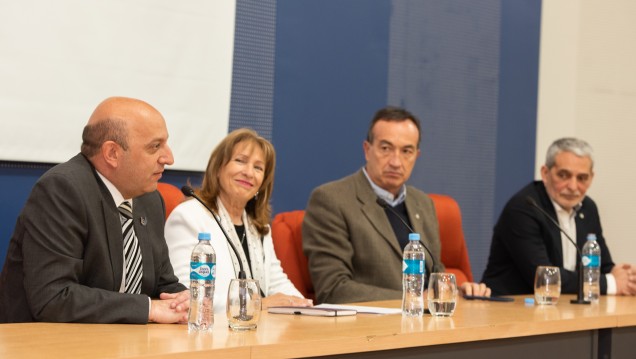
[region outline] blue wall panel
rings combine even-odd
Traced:
[[[311,190],[320,184],[342,177],[360,168],[364,162],[362,147],[368,124],[376,109],[386,104],[388,32],[390,9],[390,1],[368,0],[328,0],[324,1],[304,0],[278,0],[277,23],[273,142],[277,151],[277,167],[273,205],[275,212],[304,208]]]
[[[422,120],[422,153],[409,183],[427,192],[448,194],[457,200],[463,213],[463,226],[475,276],[479,277],[488,254],[493,218],[492,201],[495,191],[494,181],[496,152],[499,64],[500,1],[494,0],[476,2],[469,0],[439,1],[394,1],[391,31],[389,101],[407,107]]]
[[[541,2],[529,0],[502,1],[500,72],[496,173],[495,179],[496,193],[494,200],[494,212],[497,218],[508,199],[522,187],[534,179],[535,159],[537,106],[539,65],[540,28]]]
[[[37,178],[47,170],[50,166],[45,165],[27,164],[8,162],[4,162],[0,164],[0,198],[2,205],[0,205],[0,269],[4,263],[7,248],[11,236],[18,216]]]
[[[364,162],[362,145],[369,120],[376,109],[387,104],[404,106],[419,116],[423,123],[422,155],[415,169],[410,183],[428,192],[446,193],[458,199],[464,218],[464,228],[476,279],[480,278],[486,263],[493,224],[504,201],[533,175],[540,16],[541,2],[526,0],[450,1],[297,1],[278,1],[277,16],[273,141],[278,152],[278,167],[273,205],[275,212],[304,208],[309,194],[314,187],[356,171]]]
[[[234,49],[229,131],[244,127],[252,128],[265,138],[271,140],[272,136],[273,82],[274,74],[274,51],[276,24],[276,0],[237,0],[236,7],[236,16],[234,40]]]

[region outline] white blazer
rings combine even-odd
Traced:
[[[211,243],[216,253],[216,276],[214,298],[214,313],[224,313],[226,308],[227,294],[231,278],[238,278],[239,265],[238,261],[211,213],[196,200],[190,199],[178,205],[171,213],[165,225],[165,237],[169,250],[170,259],[175,275],[179,278],[179,282],[189,287],[190,281],[190,256],[194,247],[198,242],[198,233],[207,232],[211,234]],[[300,297],[303,296],[294,286],[285,274],[275,253],[271,236],[271,232],[264,236],[262,242],[260,236],[245,213],[243,214],[252,270],[251,272],[237,234],[222,203],[218,201],[220,216],[220,222],[239,253],[247,277],[258,280],[261,289],[266,296],[278,293]]]

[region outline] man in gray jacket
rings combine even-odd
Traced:
[[[405,186],[420,153],[420,124],[417,118],[404,109],[388,107],[378,111],[371,122],[366,140],[363,144],[366,164],[361,170],[340,180],[322,185],[314,190],[309,200],[303,224],[303,247],[309,262],[309,269],[319,303],[343,303],[378,300],[398,299],[402,297],[402,253],[408,239],[409,230],[401,221],[405,220],[421,236],[421,240],[432,252],[436,266],[435,271],[445,271],[440,259],[439,227],[432,200],[423,192],[411,186]],[[490,295],[490,291],[484,284],[466,283],[461,288],[466,294]],[[433,272],[432,261],[426,260],[427,272]],[[384,208],[378,203],[379,198],[393,209]]]

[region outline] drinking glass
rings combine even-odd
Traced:
[[[256,329],[261,310],[261,299],[258,281],[251,279],[232,279],[229,286],[227,298],[226,311],[229,327],[233,330],[241,331],[244,330],[252,330]]]
[[[456,307],[457,297],[458,291],[456,283],[455,275],[451,273],[432,273],[430,276],[428,288],[428,309],[433,316],[444,317],[448,317],[452,316]]]
[[[561,281],[559,268],[554,266],[538,266],[536,270],[535,277],[534,293],[536,303],[542,305],[549,305],[556,304],[560,296],[561,288]]]

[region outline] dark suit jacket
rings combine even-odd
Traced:
[[[314,190],[307,206],[303,224],[303,249],[308,258],[310,273],[319,302],[338,303],[394,299],[399,299],[402,295],[402,249],[399,244],[385,212],[376,202],[377,197],[361,169],[356,173],[340,180],[323,185]],[[421,234],[421,240],[433,253],[438,270],[444,270],[440,259],[440,245],[438,224],[432,200],[427,195],[413,187],[408,186],[407,190],[406,205],[412,227]],[[426,264],[430,273],[431,262],[427,255]]]
[[[149,311],[148,297],[157,298],[161,292],[178,292],[186,289],[174,276],[163,234],[165,209],[161,197],[156,191],[133,199],[133,212],[135,231],[140,244],[143,261],[142,295],[118,293],[121,283],[123,268],[123,241],[119,214],[111,195],[86,158],[80,154],[63,164],[57,165],[42,176],[35,185],[17,221],[0,278],[0,322],[28,322],[32,321],[114,323],[147,323]]]
[[[506,205],[494,229],[488,263],[482,281],[492,289],[493,295],[533,294],[533,286],[536,267],[540,265],[551,265],[560,267],[562,286],[562,293],[576,293],[578,289],[578,272],[565,270],[563,266],[563,254],[560,230],[535,208],[528,204],[527,197],[533,198],[539,206],[549,213],[558,222],[554,207],[542,181],[535,181],[513,196]],[[585,243],[587,234],[595,233],[601,248],[601,273],[610,273],[614,265],[603,235],[597,207],[592,199],[586,196],[575,218],[576,228],[576,241],[580,250]],[[606,276],[601,276],[601,293],[605,294],[607,290]]]

